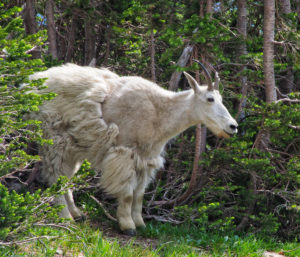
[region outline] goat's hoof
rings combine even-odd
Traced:
[[[136,230],[134,229],[127,229],[121,232],[124,234],[132,237],[135,236],[136,236]]]
[[[84,222],[86,220],[86,216],[84,215],[80,215],[82,216],[75,217],[74,220],[76,222]]]
[[[137,226],[138,231],[139,230],[143,230],[142,231],[146,229],[146,225],[139,225],[141,226]]]

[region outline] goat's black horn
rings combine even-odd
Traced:
[[[210,74],[205,67],[201,62],[195,59],[192,60],[197,63],[201,66],[204,71],[204,74],[208,84],[208,91],[212,91],[214,90],[211,77]]]

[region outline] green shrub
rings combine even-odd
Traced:
[[[237,225],[246,219],[247,223],[243,222],[243,229],[268,235],[280,235],[285,238],[299,236],[299,228],[295,225],[299,222],[300,216],[299,208],[300,202],[298,189],[300,185],[299,172],[300,159],[299,154],[300,149],[297,140],[300,132],[290,127],[291,124],[300,124],[300,112],[291,112],[291,106],[281,103],[268,105],[256,100],[249,102],[249,106],[246,110],[246,118],[240,125],[241,135],[226,141],[225,146],[207,153],[202,163],[209,173],[214,174],[213,183],[204,187],[205,197],[201,198],[206,203],[208,198],[212,202],[222,202],[218,209],[227,217],[233,216]],[[263,130],[269,133],[269,142],[267,146],[260,146],[258,143]],[[293,104],[295,110],[299,109],[299,104]]]
[[[0,4],[0,50],[1,54],[0,61],[0,184],[0,218],[0,240],[13,240],[32,233],[32,227],[35,223],[45,221],[45,219],[58,221],[57,212],[62,208],[58,206],[54,208],[50,207],[50,203],[54,196],[62,193],[67,184],[65,179],[60,180],[57,184],[42,193],[39,189],[34,193],[18,193],[13,190],[11,191],[5,186],[8,179],[19,179],[21,173],[27,173],[31,171],[35,162],[39,160],[39,156],[29,154],[25,151],[28,143],[34,141],[41,144],[50,142],[42,138],[42,132],[39,126],[40,122],[33,120],[25,120],[24,115],[30,111],[37,111],[39,106],[43,101],[51,99],[54,95],[50,94],[42,95],[34,93],[34,90],[40,90],[42,81],[36,81],[30,82],[28,76],[33,73],[44,69],[44,65],[41,59],[32,59],[30,52],[35,47],[42,47],[45,37],[45,31],[40,31],[36,34],[32,35],[25,35],[22,20],[18,14],[22,8],[16,7],[6,10],[2,2]]]
[[[42,223],[46,221],[49,223],[58,223],[62,220],[58,217],[58,213],[64,206],[52,206],[50,205],[54,197],[64,193],[66,187],[68,186],[66,178],[60,178],[57,183],[43,192],[39,189],[34,193],[24,193],[19,194],[14,191],[9,191],[4,185],[0,184],[0,240],[10,241],[34,234],[34,226]]]

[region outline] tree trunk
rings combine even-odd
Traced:
[[[296,0],[296,11],[298,15],[297,15],[299,23],[300,21],[300,0]]]
[[[65,57],[65,61],[67,62],[71,62],[72,60],[73,55],[74,51],[75,42],[76,36],[76,30],[78,26],[77,16],[75,15],[72,16],[72,21],[70,31],[67,36],[68,40],[66,53]]]
[[[111,27],[112,26],[108,25],[106,31],[106,48],[103,64],[105,66],[107,65],[110,54],[110,48],[111,32]]]
[[[205,151],[206,141],[207,129],[205,126],[201,126],[201,123],[196,126],[195,147],[195,152],[194,156],[193,167],[190,181],[189,186],[185,193],[178,199],[179,204],[184,204],[190,197],[194,192],[200,177],[201,180],[202,171],[202,167],[199,167],[199,162],[201,154]],[[199,59],[198,52],[198,48],[196,45],[193,50],[194,50],[193,58],[197,60]],[[199,71],[196,71],[196,79],[199,85],[200,83],[201,85],[200,80]],[[205,57],[202,57],[202,63],[205,63]],[[209,14],[211,14],[212,8],[211,9],[207,9],[205,10],[210,10]]]
[[[246,43],[247,33],[247,4],[246,0],[238,0],[237,4],[238,6],[237,30],[241,36],[241,40],[238,46],[237,52],[238,62],[240,62],[241,61],[240,56],[248,55],[247,54],[247,47]],[[238,112],[239,116],[241,120],[245,115],[243,110],[246,104],[247,84],[247,76],[243,75],[240,78],[240,92],[242,95],[242,99],[240,100]],[[241,74],[242,73],[246,70],[246,66],[243,65],[240,70]]]
[[[289,93],[293,92],[294,82],[294,76],[293,67],[290,65],[287,66],[287,71],[283,73],[284,78],[280,81],[279,86],[281,92],[285,94],[289,94]],[[290,0],[280,0],[280,11],[284,14],[286,15],[291,13],[291,7]],[[289,62],[289,58],[288,56],[286,61]]]
[[[49,53],[52,57],[53,59],[57,59],[58,57],[57,50],[56,33],[54,15],[54,4],[53,0],[49,0],[47,1],[46,2],[46,11],[45,9],[47,20],[47,29],[49,45]]]
[[[150,49],[151,65],[151,80],[154,82],[156,82],[156,78],[155,61],[155,42],[154,35],[154,31],[152,28],[151,32],[151,36],[150,41],[151,41],[150,45]]]
[[[206,13],[212,15],[213,11],[213,0],[207,0],[206,9]]]
[[[34,0],[26,0],[26,4],[23,13],[23,21],[24,19],[25,30],[26,34],[34,34],[38,31],[36,22],[35,17],[35,7]],[[35,49],[37,50],[31,51],[32,58],[39,58],[41,57],[41,53],[39,49]]]
[[[184,49],[176,65],[177,66],[181,67],[185,67],[192,53],[194,46],[195,45],[187,45]],[[168,89],[174,91],[175,91],[178,89],[178,85],[182,74],[182,72],[174,71],[172,75],[170,80]]]
[[[202,18],[204,17],[204,0],[199,0],[199,17]]]
[[[237,29],[239,33],[242,37],[243,41],[239,44],[239,53],[242,55],[247,54],[246,42],[245,42],[247,35],[247,1],[245,0],[238,0],[237,4],[238,6],[238,12],[237,25]]]
[[[275,19],[275,0],[264,0],[264,23],[263,27],[264,33],[264,41],[263,45],[264,49],[263,54],[264,58],[264,82],[265,86],[266,102],[269,103],[275,102],[277,98],[275,82],[274,67],[274,41]]]
[[[35,19],[35,7],[34,0],[26,0],[26,5],[23,13],[23,17],[24,21],[25,29],[26,34],[35,34],[37,31],[37,25]]]
[[[283,14],[287,14],[291,13],[291,7],[290,0],[280,0],[280,9]]]
[[[275,82],[274,65],[274,51],[275,17],[275,0],[264,0],[264,22],[263,26],[264,38],[263,49],[264,47],[263,53],[263,57],[264,65],[263,63],[264,75],[264,79],[266,102],[271,103],[277,100],[277,95]],[[268,148],[270,141],[270,134],[268,130],[261,129],[258,134],[255,141],[254,146],[262,150]]]
[[[95,58],[96,53],[95,42],[95,36],[93,26],[90,20],[87,18],[85,21],[85,48],[84,63],[85,65],[89,65],[93,58]]]
[[[188,188],[184,193],[177,201],[182,204],[189,199],[189,198],[193,192],[197,184],[197,182],[199,175],[198,171],[200,155],[201,153],[200,145],[201,147],[201,124],[198,124],[196,127],[195,149],[195,151],[193,164],[193,168],[190,181],[189,183],[189,187]]]

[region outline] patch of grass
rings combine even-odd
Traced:
[[[143,231],[143,236],[148,237],[156,238],[165,246],[160,248],[159,251],[162,256],[171,256],[172,248],[175,250],[185,249],[186,253],[190,250],[197,252],[203,256],[224,256],[247,256],[252,257],[261,256],[266,251],[282,252],[285,256],[300,256],[300,244],[295,239],[295,242],[280,242],[273,238],[260,237],[259,235],[249,234],[250,235],[236,234],[234,232],[226,233],[215,231],[202,232],[204,231],[191,224],[178,225],[164,224],[152,222],[147,225],[147,229]],[[191,257],[195,255],[187,255]]]
[[[87,224],[81,224],[72,234],[71,232],[48,228],[48,237],[59,235],[61,236],[56,239],[48,240],[49,239],[42,238],[31,243],[22,245],[17,247],[10,247],[0,248],[0,256],[18,256],[35,257],[80,256],[90,257],[109,256],[115,257],[116,256],[139,256],[154,257],[159,256],[156,251],[149,248],[145,248],[138,245],[135,245],[134,240],[130,241],[126,244],[122,245],[116,240],[105,239],[99,230],[94,230]],[[35,229],[36,236],[45,232],[44,229]]]
[[[174,225],[151,222],[147,224],[147,229],[138,232],[139,236],[128,241],[121,239],[104,238],[102,232],[97,229],[93,229],[89,223],[87,222],[81,224],[76,228],[71,225],[70,229],[66,228],[59,229],[52,226],[38,227],[33,230],[33,236],[45,235],[46,234],[50,237],[58,237],[51,240],[44,238],[20,246],[0,247],[0,256],[52,257],[63,256],[95,257],[102,256],[121,256],[162,257],[166,256],[170,257],[181,256],[193,257],[198,256],[245,256],[254,257],[262,256],[264,251],[282,252],[286,256],[300,256],[299,242],[285,243],[279,242],[274,239],[267,238],[263,238],[253,235],[220,234],[216,231],[204,232],[192,224],[178,225]],[[150,239],[155,241],[155,248],[143,243]]]

